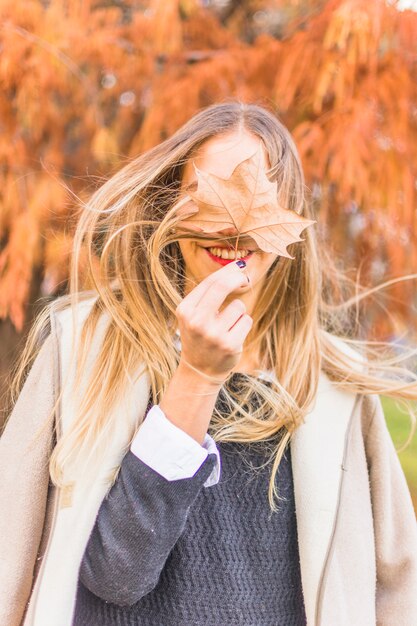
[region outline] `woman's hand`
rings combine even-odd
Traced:
[[[244,341],[254,321],[246,312],[244,303],[236,298],[219,313],[219,309],[228,295],[248,283],[246,275],[236,263],[230,263],[206,278],[183,299],[176,310],[181,339],[181,355],[178,367],[159,402],[160,407],[170,421],[187,433],[201,444],[204,440],[218,394],[224,381],[234,367],[238,363]]]
[[[228,295],[240,287],[247,285],[248,279],[243,270],[245,266],[240,261],[226,265],[206,278],[186,296],[178,306],[176,312],[181,338],[181,350],[180,367],[184,365],[190,366],[203,374],[216,380],[225,380],[238,362],[243,349],[243,343],[251,328],[253,320],[246,312],[246,307],[242,300],[237,298],[227,305],[221,313],[217,313]]]

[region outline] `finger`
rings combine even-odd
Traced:
[[[204,311],[205,317],[212,317],[221,307],[225,299],[233,292],[242,287],[247,286],[248,282],[245,274],[232,272],[234,273],[220,277],[215,283],[210,286],[200,300],[198,306],[200,310]]]
[[[199,305],[202,300],[210,293],[209,301],[204,301],[204,305],[212,307],[213,303],[219,302],[214,311],[219,309],[221,304],[229,293],[242,285],[247,284],[247,279],[241,268],[235,263],[230,263],[215,272],[214,272],[198,284],[183,300],[180,305],[180,308],[192,309]],[[218,293],[218,298],[214,296],[213,291]]]
[[[225,331],[229,331],[239,318],[246,313],[246,306],[243,301],[239,299],[235,299],[217,316],[216,320],[218,329],[220,333]]]
[[[243,344],[253,324],[253,318],[247,314],[243,314],[238,320],[227,334],[228,335],[228,339],[232,345],[237,345],[237,351],[239,351],[241,346],[243,350]]]

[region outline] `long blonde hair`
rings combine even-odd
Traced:
[[[69,293],[46,306],[33,325],[13,379],[12,394],[17,399],[26,371],[42,341],[50,311],[71,307],[75,312],[79,302],[94,295],[96,299],[82,328],[77,375],[78,382],[86,375],[83,369],[97,322],[104,311],[110,320],[81,405],[69,429],[56,444],[50,460],[50,472],[54,484],[63,485],[67,463],[89,458],[94,451],[103,456],[118,422],[111,417],[111,409],[130,384],[130,376],[142,362],[149,375],[153,402],[161,398],[178,364],[180,354],[173,340],[176,327],[175,309],[184,295],[184,265],[178,241],[187,234],[178,235],[174,229],[179,220],[176,210],[181,194],[181,179],[184,165],[207,139],[243,127],[262,139],[271,163],[270,180],[277,180],[281,205],[311,218],[299,156],[289,132],[272,113],[257,105],[232,102],[210,106],[198,113],[171,137],[127,164],[95,192],[81,211],[74,240]],[[222,389],[230,410],[226,416],[215,408],[210,424],[210,432],[216,441],[268,441],[273,451],[269,459],[272,463],[269,497],[270,507],[275,510],[276,487],[275,475],[288,442],[308,411],[316,395],[320,372],[324,371],[337,386],[361,394],[382,394],[406,401],[414,430],[416,421],[410,401],[417,399],[417,376],[400,362],[410,354],[396,355],[387,351],[387,345],[373,343],[360,336],[360,327],[352,323],[359,302],[368,294],[335,269],[322,245],[318,246],[314,225],[303,232],[304,241],[289,246],[293,259],[279,257],[268,271],[265,288],[252,314],[253,325],[246,341],[247,346],[260,346],[264,369],[273,371],[275,381],[268,385],[260,377],[245,375],[240,391],[232,393],[227,380]],[[87,292],[81,288],[81,274],[86,274],[94,290]],[[346,351],[334,337],[338,336],[356,350]],[[257,406],[249,401],[255,392],[260,400]],[[348,302],[343,302],[351,287],[355,290]],[[87,268],[79,260],[88,258]]]

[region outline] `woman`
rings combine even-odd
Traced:
[[[328,303],[333,284],[329,263],[320,260],[311,221],[302,241],[295,235],[287,256],[264,250],[255,229],[250,236],[233,222],[227,226],[198,194],[202,178],[237,192],[233,182],[237,169],[259,154],[258,168],[276,185],[277,205],[291,211],[295,221],[308,217],[301,166],[290,134],[273,115],[259,106],[231,103],[212,106],[198,113],[171,138],[127,165],[95,193],[81,215],[75,239],[70,295],[49,305],[34,325],[15,379],[15,398],[28,365],[42,343],[0,441],[1,499],[9,512],[1,522],[4,576],[0,625],[48,626],[134,624],[215,624],[335,626],[411,624],[417,621],[417,533],[410,495],[386,426],[377,393],[412,401],[417,398],[416,375],[369,349],[366,343],[349,340],[344,309]],[[97,289],[79,293],[79,259],[86,248],[90,275]],[[211,222],[211,229],[201,227],[200,216]],[[269,228],[262,213],[258,228]],[[251,181],[241,183],[250,193]]]

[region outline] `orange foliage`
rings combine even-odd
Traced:
[[[304,0],[246,0],[221,3],[192,0],[78,0],[74,1],[0,0],[0,117],[2,129],[0,151],[0,319],[9,316],[16,328],[21,331],[34,270],[42,268],[44,278],[38,293],[53,296],[66,286],[77,195],[83,199],[91,186],[115,170],[120,164],[169,135],[199,108],[231,96],[272,106],[294,134],[317,209],[318,223],[349,263],[363,262],[363,275],[370,282],[417,270],[416,172],[417,168],[417,84],[416,67],[417,13],[399,10],[385,0],[331,0],[324,2]],[[405,322],[416,290],[403,284],[392,291],[398,299],[397,312]]]

